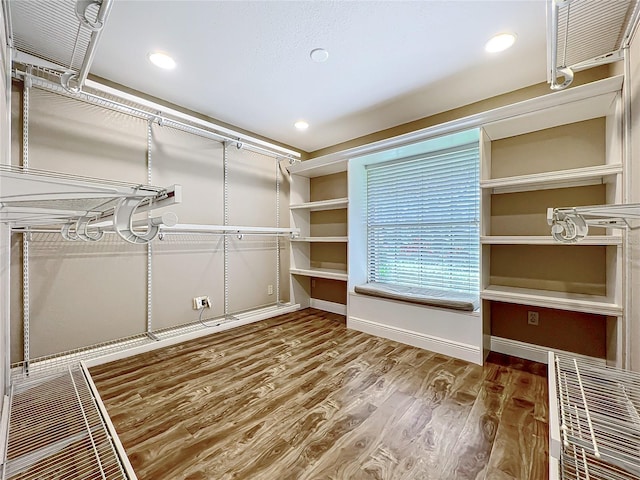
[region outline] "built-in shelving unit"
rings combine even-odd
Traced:
[[[346,313],[346,306],[323,298],[314,298],[315,288],[319,288],[318,281],[323,280],[326,288],[332,289],[330,297],[346,297],[346,284],[348,277],[346,258],[347,235],[346,212],[349,203],[346,194],[346,182],[340,182],[340,176],[346,174],[347,160],[331,160],[317,159],[295,164],[290,167],[291,183],[290,225],[300,231],[299,235],[291,238],[291,256],[290,269],[291,301],[304,307],[309,306],[328,309],[337,313]],[[337,296],[335,289],[341,290]],[[326,286],[326,282],[335,283]],[[342,285],[334,284],[339,281]],[[321,291],[318,296],[323,296]]]
[[[607,359],[610,364],[619,364],[622,357],[623,300],[622,289],[623,264],[622,251],[625,238],[620,232],[595,227],[579,244],[563,245],[554,239],[547,221],[547,209],[561,205],[583,206],[621,204],[623,179],[621,77],[615,77],[552,94],[558,101],[548,106],[541,98],[540,107],[511,118],[483,125],[481,147],[481,292],[485,332],[514,330],[503,326],[516,321],[521,327],[510,341],[530,343],[535,347],[563,349],[561,336],[580,336],[580,329],[557,324],[567,314],[574,325],[580,325],[581,315],[600,316]],[[557,325],[553,337],[543,338],[528,321],[520,317],[525,311],[541,308],[541,325],[549,311]],[[493,301],[504,305],[493,310]]]

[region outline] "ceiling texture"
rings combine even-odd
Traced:
[[[90,73],[304,151],[309,152],[546,80],[545,0],[525,1],[508,0],[388,1],[145,1],[115,0]],[[483,46],[491,36],[504,31],[517,33],[516,45],[503,53],[486,53]],[[174,70],[162,70],[149,63],[147,55],[156,49],[169,53],[178,64]],[[318,64],[310,59],[310,50],[323,47],[330,53],[327,61]],[[301,133],[292,124],[303,118],[311,126]]]

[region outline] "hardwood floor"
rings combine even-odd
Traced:
[[[465,479],[511,480],[546,480],[548,447],[546,366],[492,353],[484,367],[347,329],[343,316],[308,309],[90,369],[91,373],[140,480],[184,479],[193,480],[249,479],[253,480],[352,479],[434,480]]]

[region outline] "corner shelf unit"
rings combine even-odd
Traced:
[[[332,225],[328,231],[316,230],[323,225],[314,225],[314,215],[321,215],[326,212],[348,209],[348,199],[345,192],[339,192],[342,196],[331,197],[335,192],[331,188],[316,200],[311,200],[313,179],[339,174],[347,170],[347,160],[329,161],[322,159],[315,159],[292,165],[289,169],[291,176],[290,211],[290,226],[299,230],[299,235],[291,238],[290,277],[290,298],[292,303],[300,304],[302,308],[312,306],[323,308],[332,303],[321,299],[320,304],[314,304],[312,289],[316,279],[344,282],[344,292],[346,297],[346,283],[348,279],[347,265],[336,262],[335,258],[321,258],[326,255],[344,250],[346,260],[346,246],[348,242],[346,223],[342,225]],[[333,305],[338,311],[343,308],[339,305]]]
[[[486,335],[511,329],[503,326],[513,321],[522,326],[511,340],[539,347],[564,349],[553,343],[558,339],[542,337],[520,316],[525,310],[514,305],[554,309],[556,321],[562,321],[563,312],[580,322],[583,314],[599,315],[607,338],[601,340],[606,346],[607,362],[619,366],[624,356],[623,310],[623,247],[627,238],[619,232],[596,228],[578,245],[564,245],[554,240],[546,216],[547,208],[563,205],[611,205],[623,202],[623,176],[622,127],[623,109],[621,76],[611,78],[551,94],[557,101],[550,104],[540,97],[539,107],[511,118],[483,125],[481,131],[481,287],[482,309]],[[492,302],[511,304],[515,309],[504,307],[496,310],[498,317],[492,318]]]

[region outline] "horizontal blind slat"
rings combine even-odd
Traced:
[[[367,167],[367,237],[369,281],[379,281],[414,286],[430,286],[477,294],[479,286],[479,149],[476,143],[445,150],[373,166]]]

